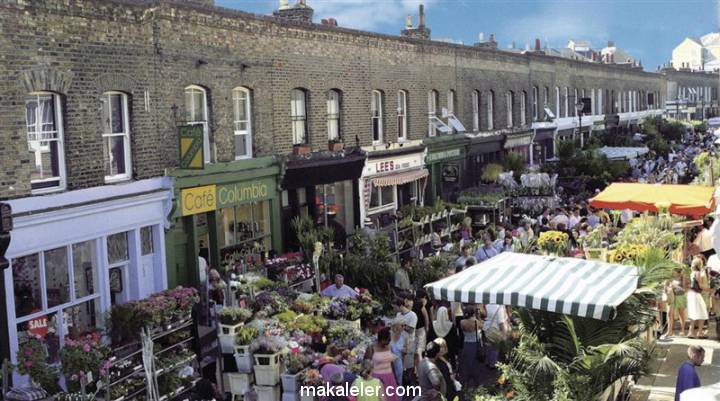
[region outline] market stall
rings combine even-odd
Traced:
[[[645,147],[614,147],[604,146],[597,151],[604,155],[610,160],[629,160],[634,159],[649,152],[649,148]]]
[[[616,308],[636,290],[638,283],[637,267],[605,263],[572,258],[561,258],[505,252],[497,256],[451,276],[426,285],[425,288],[437,299],[448,300],[456,302],[509,305],[522,308],[528,308],[603,320],[611,319]]]
[[[613,183],[590,201],[590,206],[617,210],[628,209],[641,212],[658,212],[658,205],[669,204],[669,212],[678,215],[703,216],[715,210],[714,188],[695,185],[676,185],[654,184],[624,183]]]

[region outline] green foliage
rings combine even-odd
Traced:
[[[237,307],[225,307],[217,313],[220,323],[227,325],[236,325],[240,323],[244,323],[252,317],[252,313],[249,309],[245,308]]]
[[[513,171],[513,174],[517,180],[525,171],[525,163],[520,155],[515,153],[507,153],[504,158],[502,162],[503,166],[506,171]]]
[[[235,342],[237,345],[244,346],[250,345],[254,339],[255,339],[259,336],[259,332],[257,328],[250,326],[244,326],[237,330],[236,335]]]
[[[61,389],[58,383],[59,377],[59,372],[56,367],[51,367],[46,361],[46,351],[42,342],[34,337],[30,337],[21,343],[16,355],[18,363],[16,367],[19,373],[23,375],[28,375],[37,384],[51,395],[58,393]]]
[[[560,177],[587,177],[587,181],[586,185],[592,188],[599,188],[607,186],[610,183],[625,175],[629,167],[626,162],[611,161],[604,155],[594,149],[584,150],[578,150],[573,142],[569,141],[560,141],[557,145],[559,162],[555,171]]]
[[[699,171],[699,173],[694,182],[697,184],[710,186],[714,184],[713,180],[720,178],[720,158],[706,151],[695,157],[694,162]]]
[[[667,252],[671,252],[678,248],[682,243],[682,238],[681,234],[670,231],[673,224],[672,217],[666,216],[639,216],[630,221],[617,235],[616,240],[618,245],[642,245],[660,249]]]
[[[482,192],[477,189],[471,189],[461,192],[457,200],[459,204],[474,205],[482,205],[495,206],[495,204],[507,196],[504,192]]]
[[[482,172],[481,179],[486,182],[493,183],[497,182],[499,176],[503,171],[503,166],[499,164],[494,163],[490,163],[484,167]]]
[[[354,287],[365,288],[384,305],[391,305],[393,298],[392,285],[394,281],[394,274],[398,267],[390,251],[389,238],[384,234],[379,234],[373,241],[363,233],[359,232],[353,235],[351,239],[351,246],[346,255],[342,264],[334,267],[333,273],[340,273],[344,275],[346,283]]]
[[[297,318],[297,314],[294,311],[290,310],[286,310],[274,316],[283,324],[288,324],[292,322]]]
[[[420,288],[426,284],[433,282],[445,277],[454,260],[453,256],[445,254],[442,254],[438,256],[427,257],[421,260],[414,260],[410,273],[410,281],[418,288]]]

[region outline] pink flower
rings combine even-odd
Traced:
[[[26,360],[24,363],[24,366],[28,368],[30,368],[33,364],[34,363],[30,360]]]
[[[29,356],[33,354],[33,350],[30,348],[25,348],[24,350],[24,354],[27,356]]]
[[[87,353],[90,352],[91,348],[89,344],[87,342],[83,347],[83,351]]]

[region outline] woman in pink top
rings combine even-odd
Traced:
[[[391,396],[387,394],[387,390],[385,391],[386,401],[401,401],[395,394],[397,384],[393,368],[393,363],[397,356],[392,353],[389,345],[391,341],[391,332],[389,327],[385,327],[378,332],[378,337],[376,343],[368,349],[365,359],[371,359],[372,363],[372,376],[380,380],[386,389],[392,387],[394,392]]]

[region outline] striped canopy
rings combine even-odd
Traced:
[[[638,282],[637,268],[633,266],[619,265],[574,258],[560,258],[507,252],[503,252],[495,257],[448,277],[426,285],[426,289],[437,299],[467,303],[500,304],[548,311],[603,320],[611,319],[614,315],[616,307],[623,302],[636,290]]]

